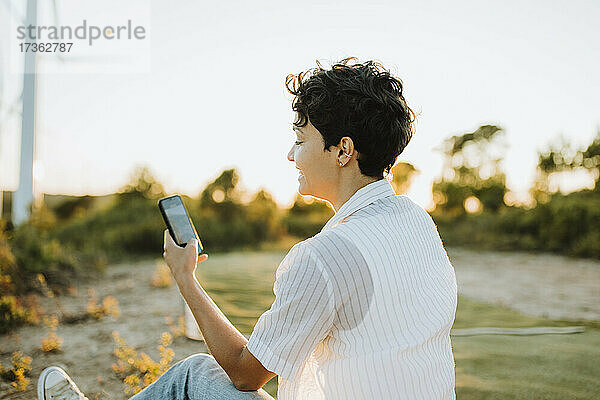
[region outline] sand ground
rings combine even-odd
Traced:
[[[473,299],[510,307],[528,315],[557,319],[578,320],[600,320],[600,262],[595,260],[575,259],[555,255],[518,252],[511,253],[501,252],[485,252],[453,248],[448,250],[448,255],[455,268],[459,292],[464,295]]]

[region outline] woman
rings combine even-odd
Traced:
[[[433,222],[427,213],[405,196],[397,196],[385,177],[412,137],[414,117],[403,96],[402,83],[378,63],[370,61],[360,64],[350,57],[325,70],[320,64],[307,72],[288,76],[285,86],[294,97],[292,105],[296,118],[293,127],[297,137],[287,156],[299,171],[299,193],[328,201],[336,212],[318,234],[293,246],[277,270],[274,290],[276,298],[271,308],[261,316],[248,340],[228,321],[194,277],[196,264],[207,259],[207,254],[196,258],[197,243],[192,239],[185,248],[177,247],[166,230],[164,257],[183,295],[193,312],[212,356],[198,354],[180,361],[134,399],[224,399],[271,398],[260,387],[277,375],[279,380],[278,399],[454,399],[454,363],[449,335],[456,309],[456,282],[454,272]],[[52,367],[40,376],[41,399],[54,388],[83,396],[62,370]]]

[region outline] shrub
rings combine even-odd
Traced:
[[[41,217],[39,213],[33,213],[30,220],[16,228],[9,239],[7,234],[3,233],[0,239],[0,258],[6,260],[0,269],[0,274],[11,276],[12,282],[16,283],[14,288],[15,294],[22,294],[32,290],[41,291],[46,289],[40,286],[41,281],[40,274],[47,285],[53,289],[60,291],[70,285],[74,278],[80,275],[89,275],[90,273],[102,271],[106,263],[105,258],[95,252],[80,252],[62,244],[59,240],[50,236],[49,232],[51,225],[46,221],[50,218]],[[47,214],[48,210],[42,213]]]
[[[157,380],[162,374],[168,370],[171,365],[174,355],[173,350],[168,347],[172,342],[172,336],[166,332],[162,333],[158,348],[160,356],[159,362],[154,361],[150,356],[143,352],[138,354],[134,348],[127,345],[125,341],[119,336],[118,332],[113,332],[113,337],[116,347],[113,353],[118,358],[117,363],[112,365],[112,369],[118,376],[122,378],[125,385],[125,394],[132,395],[138,393],[153,382]]]
[[[168,266],[162,262],[158,262],[151,279],[150,286],[157,288],[166,288],[172,286],[173,282],[172,275],[171,277],[171,272]]]
[[[5,369],[1,363],[0,366],[0,376],[4,379],[10,381],[13,388],[17,391],[25,391],[29,383],[29,379],[25,376],[28,376],[31,370],[31,366],[32,358],[28,356],[24,356],[22,352],[18,351],[12,354],[12,365],[10,369]]]
[[[48,328],[48,335],[41,340],[41,350],[45,352],[52,352],[59,351],[61,347],[64,339],[56,335],[56,331],[58,324],[58,319],[55,315],[50,317],[44,317],[44,323]]]
[[[310,198],[306,199],[298,194],[292,207],[286,211],[282,220],[282,224],[286,231],[291,235],[303,238],[307,238],[313,236],[320,231],[327,221],[333,216],[334,212],[326,203]]]
[[[13,283],[12,277],[16,277],[18,271],[15,257],[11,249],[9,242],[9,237],[7,231],[5,231],[6,223],[4,220],[0,220],[0,295],[12,294],[16,291],[15,284],[20,284],[22,280],[17,280]]]
[[[89,292],[90,298],[87,305],[87,315],[92,318],[97,320],[101,320],[106,316],[111,316],[117,318],[120,314],[120,310],[119,305],[117,299],[112,296],[107,296],[103,299],[101,304],[98,303],[98,298],[97,298],[93,289],[90,289]]]
[[[3,334],[8,332],[17,327],[22,325],[28,321],[30,317],[28,310],[21,305],[19,300],[14,296],[2,296],[0,299],[0,333]]]
[[[600,196],[593,191],[586,190],[566,195],[554,194],[547,203],[542,203],[531,209],[525,209],[517,207],[507,207],[498,214],[487,213],[451,218],[437,215],[434,217],[445,244],[471,246],[502,250],[522,250],[549,251],[574,256],[600,258]]]
[[[167,324],[168,325],[172,335],[174,338],[181,337],[185,335],[185,319],[183,314],[178,316],[177,320],[177,324],[175,324],[172,317],[168,315],[164,316]]]
[[[238,189],[239,175],[234,169],[224,170],[213,182],[207,185],[197,198],[181,196],[207,252],[228,251],[236,249],[259,248],[262,243],[277,242],[289,232],[293,235],[306,237],[314,235],[333,214],[332,210],[323,203],[309,204],[301,199],[290,211],[281,210],[268,192],[260,189],[247,204],[241,200],[246,195]],[[157,198],[165,194],[161,184],[146,170],[137,170],[136,176],[110,203],[101,208],[91,206],[85,214],[74,214],[70,219],[60,220],[50,232],[50,237],[59,241],[61,245],[88,254],[104,254],[110,262],[161,254],[165,225],[157,206]]]
[[[150,254],[160,254],[162,247],[162,233],[164,229],[164,225],[155,201],[142,197],[133,196],[131,197],[124,197],[105,208],[92,213],[75,218],[60,225],[53,231],[52,236],[62,243],[87,254],[102,253],[110,262]]]

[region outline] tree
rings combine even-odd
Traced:
[[[247,213],[248,225],[252,228],[253,237],[256,242],[260,242],[268,240],[274,240],[283,233],[279,220],[279,209],[271,194],[261,188],[247,206]]]
[[[165,191],[163,186],[153,175],[150,169],[146,166],[140,166],[135,169],[131,176],[130,183],[119,189],[119,198],[122,200],[133,198],[142,198],[155,200],[165,196]]]
[[[236,189],[237,185],[239,182],[239,173],[234,169],[227,169],[222,172],[215,180],[207,185],[200,195],[200,200],[201,206],[210,206],[217,203],[228,202],[234,202],[239,200],[239,193]]]
[[[327,221],[335,214],[332,208],[325,202],[313,198],[309,196],[303,196],[298,194],[295,199],[294,204],[285,213],[282,222],[284,226],[289,234],[301,238],[307,238],[312,236],[319,232]]]
[[[412,182],[412,178],[420,172],[411,164],[404,162],[400,162],[393,166],[391,171],[392,175],[392,179],[391,183],[394,189],[397,194],[403,194],[407,193],[409,189]]]
[[[242,218],[244,213],[243,206],[240,201],[240,193],[237,187],[239,180],[239,173],[234,169],[227,169],[222,172],[214,181],[208,184],[204,190],[200,193],[199,208],[200,212],[204,215],[213,215],[223,222],[230,222],[237,218]]]
[[[582,152],[582,166],[593,173],[595,180],[595,186],[594,190],[597,192],[600,192],[600,129],[599,129],[595,138],[591,144]]]
[[[445,157],[442,177],[433,183],[433,196],[437,211],[452,215],[460,215],[465,212],[464,203],[468,197],[473,196],[479,200],[486,210],[497,211],[504,206],[504,196],[507,190],[505,183],[506,179],[500,166],[505,150],[505,144],[499,140],[503,133],[502,128],[494,125],[482,125],[477,130],[457,136],[453,136],[443,141],[441,149]]]
[[[591,173],[595,181],[594,192],[600,192],[600,128],[597,134],[593,141],[586,148],[574,149],[568,141],[562,136],[557,143],[551,144],[547,150],[538,153],[537,177],[531,190],[532,195],[537,202],[545,203],[550,199],[551,195],[548,183],[552,176],[559,173],[573,171],[580,169],[584,169]]]

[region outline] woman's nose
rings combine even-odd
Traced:
[[[292,162],[294,162],[294,148],[292,145],[292,147],[288,153],[287,155],[287,159]]]

